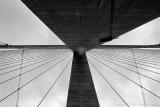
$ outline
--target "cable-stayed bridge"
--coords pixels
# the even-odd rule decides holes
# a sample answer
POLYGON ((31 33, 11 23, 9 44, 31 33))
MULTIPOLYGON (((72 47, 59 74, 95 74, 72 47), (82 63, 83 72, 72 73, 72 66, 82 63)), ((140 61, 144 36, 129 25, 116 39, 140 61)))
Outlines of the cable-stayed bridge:
MULTIPOLYGON (((32 107, 43 107, 57 104, 57 107, 65 107, 67 104, 67 99, 69 87, 78 88, 82 87, 78 84, 73 85, 69 84, 69 80, 71 81, 71 69, 78 69, 78 67, 72 68, 73 64, 75 64, 73 58, 73 53, 70 49, 65 46, 9 46, 10 48, 1 47, 0 56, 0 87, 1 93, 0 102, 0 106, 4 106, 7 107, 13 105, 21 107, 29 106, 32 107), (62 99, 58 99, 59 95, 63 97, 62 99)), ((91 70, 91 74, 97 95, 98 100, 101 107, 105 107, 107 105, 111 107, 141 107, 145 106, 150 107, 159 107, 160 94, 158 90, 160 86, 160 82, 159 78, 160 72, 159 73, 160 65, 160 51, 157 44, 153 46, 143 46, 143 48, 137 48, 140 46, 104 46, 98 47, 87 52, 87 61, 91 70)), ((81 97, 90 96, 90 92, 85 92, 85 95, 81 93, 81 97)), ((91 87, 86 84, 85 88, 86 87, 91 87)), ((75 97, 78 94, 74 93, 75 97)), ((78 76, 76 74, 72 76, 78 76)), ((95 105, 94 102, 91 104, 95 105)))
POLYGON ((159 47, 159 45, 144 47, 145 49, 140 49, 144 46, 125 46, 120 47, 112 46, 109 48, 101 45, 102 43, 110 41, 117 38, 123 34, 132 30, 160 16, 160 0, 66 0, 21 0, 47 27, 48 27, 65 43, 68 48, 60 46, 56 48, 51 46, 48 47, 44 46, 13 46, 6 44, 2 45, 1 56, 1 75, 1 83, 0 81, 1 89, 0 98, 1 105, 6 107, 12 105, 19 107, 29 106, 38 107, 42 106, 77 107, 112 107, 126 106, 129 107, 142 107, 140 106, 149 107, 158 107, 160 97, 158 87, 159 89, 159 50, 153 50, 153 48, 159 47), (12 48, 12 50, 5 49, 5 47, 12 48), (150 50, 146 48, 152 48, 150 50))

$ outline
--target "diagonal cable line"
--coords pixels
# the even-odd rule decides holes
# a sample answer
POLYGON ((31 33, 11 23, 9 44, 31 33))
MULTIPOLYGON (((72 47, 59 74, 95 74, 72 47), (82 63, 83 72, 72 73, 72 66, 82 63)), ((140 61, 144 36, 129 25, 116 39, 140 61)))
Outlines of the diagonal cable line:
MULTIPOLYGON (((138 53, 143 54, 147 54, 152 56, 153 52, 154 51, 150 52, 148 50, 144 52, 144 49, 142 53, 142 49, 141 51, 137 50, 134 50, 138 53)), ((150 49, 150 51, 151 51, 151 50, 150 49)), ((157 55, 158 57, 158 54, 157 55)))
MULTIPOLYGON (((155 61, 153 59, 154 55, 150 56, 152 57, 145 56, 144 53, 142 57, 140 54, 140 57, 137 57, 137 60, 149 61, 152 60, 152 62, 155 62, 157 63, 157 61, 159 62, 159 60, 157 60, 155 61)), ((121 56, 122 58, 126 57, 127 54, 122 56, 121 54, 123 53, 121 53, 119 54, 118 52, 118 56, 121 56)), ((130 56, 127 58, 129 58, 133 59, 134 58, 130 56)), ((156 57, 156 59, 158 58, 160 57, 156 57)), ((124 51, 123 54, 125 54, 124 51)), ((131 54, 130 51, 129 54, 131 54)), ((107 53, 108 53, 108 52, 107 51, 107 53)), ((111 54, 112 56, 112 53, 111 54)), ((114 56, 114 55, 113 54, 113 56, 114 56)))
MULTIPOLYGON (((49 60, 53 58, 55 58, 55 55, 54 57, 50 57, 44 60, 41 60, 41 61, 29 64, 30 65, 23 66, 22 69, 33 65, 36 64, 49 60)), ((4 75, 18 70, 21 69, 21 68, 17 68, 3 73, 0 73, 0 75, 4 75)), ((63 53, 63 55, 64 55, 64 54, 63 53)), ((62 57, 62 56, 61 55, 61 57, 62 57)), ((59 57, 58 56, 58 58, 59 58, 59 57)), ((56 59, 57 59, 57 58, 56 57, 56 59)))
MULTIPOLYGON (((44 57, 39 58, 41 57, 37 58, 35 58, 37 59, 33 58, 30 60, 22 60, 24 61, 28 61, 24 63, 28 63, 40 60, 43 58, 46 58, 44 57), (32 60, 33 59, 35 60, 32 60)), ((16 62, 6 63, 2 65, 0 65, 1 66, 9 65, 13 64, 18 63, 21 63, 20 59, 17 63, 17 61, 16 62)), ((49 56, 48 55, 48 57, 49 57, 49 56)))
POLYGON ((39 107, 44 100, 47 96, 51 90, 60 78, 62 75, 66 70, 66 69, 72 60, 70 60, 60 74, 57 78, 53 83, 47 92, 38 104, 37 107, 39 107))
MULTIPOLYGON (((43 60, 38 61, 37 59, 38 62, 33 63, 25 66, 23 68, 36 64, 47 60, 51 58, 50 56, 50 58, 43 60)), ((0 75, 4 75, 9 73, 20 69, 21 68, 17 68, 3 73, 0 73, 0 75)))
POLYGON ((135 50, 136 53, 138 58, 146 59, 150 60, 151 58, 151 60, 160 61, 156 59, 160 57, 159 56, 156 52, 156 55, 153 51, 152 54, 153 55, 146 55, 145 53, 141 54, 140 54, 135 50))
POLYGON ((121 96, 115 89, 109 82, 98 69, 94 66, 92 62, 88 59, 88 60, 91 64, 93 67, 99 74, 105 81, 106 83, 107 81, 107 83, 118 96, 125 104, 127 107, 129 107, 129 105, 121 96))
MULTIPOLYGON (((45 56, 46 57, 46 56, 50 56, 50 54, 52 55, 53 53, 50 53, 49 55, 46 55, 46 54, 41 54, 41 55, 39 55, 33 58, 32 56, 32 59, 35 59, 35 58, 38 57, 37 59, 40 59, 43 58, 42 56, 45 56), (41 57, 40 57, 41 56, 41 57)), ((21 59, 18 60, 16 61, 8 61, 8 62, 14 63, 18 61, 19 63, 21 59)), ((30 58, 30 57, 29 58, 26 58, 24 59, 25 62, 25 59, 29 59, 30 60, 29 58, 30 58)), ((54 54, 57 54, 57 52, 54 52, 54 54)), ((4 64, 5 62, 1 63, 4 64)), ((60 53, 62 53, 61 51, 60 53)), ((2 65, 0 65, 1 67, 2 65)), ((59 54, 59 53, 58 53, 59 54)), ((7 63, 7 62, 6 62, 7 63)))
MULTIPOLYGON (((11 50, 11 53, 10 51, 8 55, 5 51, 3 54, 5 55, 1 55, 0 58, 2 61, 3 59, 6 60, 7 58, 12 59, 9 61, 13 60, 17 60, 15 58, 15 56, 19 58, 20 54, 21 53, 13 53, 11 50), (2 56, 3 56, 3 57, 2 58, 2 56)), ((14 50, 17 52, 18 51, 19 52, 21 50, 14 50)), ((2 52, 1 51, 1 53, 2 53, 2 52)))
MULTIPOLYGON (((36 67, 29 70, 27 70, 27 71, 22 73, 21 76, 34 70, 45 65, 54 61, 58 59, 63 58, 61 57, 63 56, 59 57, 48 62, 44 64, 42 64, 36 67)), ((5 83, 20 76, 21 75, 17 75, 13 77, 4 81, 0 82, 0 85, 5 83)), ((67 57, 69 56, 68 54, 67 57)), ((65 58, 66 58, 66 57, 65 56, 65 58)))
MULTIPOLYGON (((22 64, 15 64, 17 65, 7 66, 9 67, 0 68, 0 70, 2 70, 6 69, 20 65, 22 64)), ((27 62, 26 63, 34 62, 35 60, 27 62)), ((25 64, 25 63, 24 62, 24 64, 25 64)))
MULTIPOLYGON (((52 58, 55 58, 53 57, 49 57, 51 58, 46 58, 48 59, 37 61, 39 62, 32 63, 23 67, 22 68, 25 68, 31 66, 35 64, 39 64, 38 63, 46 61, 52 58)), ((0 73, 0 75, 4 75, 15 71, 21 69, 21 68, 17 68, 3 73, 0 73)))
MULTIPOLYGON (((136 67, 135 65, 130 64, 123 62, 120 58, 118 61, 118 58, 112 58, 108 56, 105 56, 99 55, 97 53, 96 57, 97 55, 100 56, 110 59, 124 63, 128 65, 130 65, 136 67)), ((138 68, 147 70, 148 69, 142 68, 137 66, 138 68)), ((156 73, 158 74, 159 73, 155 72, 156 73)), ((92 54, 93 54, 93 53, 92 52, 92 54)), ((94 55, 95 55, 95 54, 94 53, 94 55)), ((132 58, 132 60, 133 60, 133 59, 132 58)))
MULTIPOLYGON (((127 53, 127 52, 123 52, 122 53, 117 51, 110 50, 109 52, 107 51, 106 53, 105 51, 102 50, 103 51, 103 54, 107 54, 107 55, 110 54, 111 56, 115 56, 115 55, 113 55, 113 52, 116 54, 116 56, 118 56, 124 58, 124 57, 128 56, 129 58, 133 59, 133 57, 127 55, 132 54, 130 52, 127 53), (125 54, 127 54, 125 55, 125 54), (113 51, 113 52, 112 52, 113 51), (118 54, 118 55, 117 54, 118 54)), ((150 61, 150 60, 153 60, 153 58, 150 59, 150 60, 147 60, 146 58, 141 58, 144 57, 145 55, 141 56, 140 59, 137 58, 137 60, 143 60, 144 61, 145 60, 145 61, 150 61)), ((99 53, 102 53, 101 51, 98 51, 99 53)), ((92 50, 93 52, 95 52, 95 50, 94 51, 92 50)), ((96 50, 97 51, 97 50, 96 50)), ((159 57, 158 57, 159 58, 159 57)), ((156 58, 157 59, 157 58, 156 58)), ((159 60, 158 60, 159 61, 159 60)), ((157 62, 156 63, 157 63, 157 62)))
MULTIPOLYGON (((112 58, 104 56, 106 58, 117 61, 118 62, 125 63, 123 64, 129 65, 135 67, 136 67, 136 66, 125 62, 122 62, 124 61, 119 59, 118 61, 118 58, 114 59, 116 58, 112 58)), ((137 68, 150 72, 160 75, 160 73, 156 72, 152 70, 147 69, 137 66, 138 67, 137 68)))
MULTIPOLYGON (((49 56, 45 58, 51 58, 49 56)), ((35 59, 35 61, 36 61, 36 60, 35 59)), ((37 59, 37 61, 38 61, 38 60, 37 59)))
MULTIPOLYGON (((102 56, 109 59, 114 60, 118 62, 125 63, 123 64, 129 65, 135 67, 136 67, 136 66, 125 62, 115 59, 104 56, 102 56)), ((137 68, 150 72, 160 75, 160 73, 147 69, 143 68, 137 66, 137 67, 137 68)), ((95 56, 97 56, 96 54, 95 56)))
MULTIPOLYGON (((158 69, 160 69, 160 68, 148 65, 144 64, 143 63, 146 63, 154 65, 160 66, 160 65, 151 63, 149 62, 141 61, 138 60, 137 64, 142 65, 153 68, 158 69), (141 63, 139 62, 143 62, 141 63)), ((134 59, 129 59, 127 58, 123 59, 125 58, 112 57, 113 58, 114 58, 126 61, 130 62, 134 62, 132 60, 134 59)), ((111 56, 106 55, 109 57, 111 56)))
MULTIPOLYGON (((120 58, 130 58, 130 59, 133 59, 132 55, 131 55, 131 52, 125 52, 125 53, 123 52, 114 51, 115 54, 114 55, 112 54, 112 50, 110 50, 111 52, 105 52, 104 50, 103 52, 99 52, 99 51, 97 52, 105 54, 112 56, 120 57, 120 58)), ((150 60, 153 60, 153 58, 149 59, 149 60, 147 60, 147 58, 146 57, 149 57, 144 55, 143 56, 137 56, 137 60, 143 60, 144 61, 145 60, 145 61, 150 61, 150 60), (144 59, 143 57, 145 57, 144 59), (143 58, 143 59, 142 58, 143 58)), ((97 50, 96 50, 97 51, 97 50)), ((95 52, 95 51, 94 51, 95 52)), ((157 59, 157 58, 156 58, 157 59)))
POLYGON ((124 75, 120 73, 116 70, 102 62, 99 63, 101 63, 112 70, 113 71, 121 76, 125 78, 129 81, 140 87, 141 87, 148 92, 156 97, 160 99, 160 96, 156 94, 144 87, 135 82, 129 78, 124 75))
MULTIPOLYGON (((123 59, 129 60, 133 60, 133 58, 131 57, 128 58, 126 55, 122 57, 123 56, 119 57, 117 54, 117 56, 113 55, 108 55, 110 54, 105 55, 103 52, 103 55, 114 58, 122 59, 125 60, 123 59)), ((155 62, 152 60, 153 61, 147 60, 142 59, 144 60, 140 60, 136 58, 138 62, 140 62, 145 63, 143 62, 154 65, 156 65, 160 66, 160 65, 156 64, 160 62, 155 62), (148 62, 146 62, 146 61, 147 61, 148 62)), ((102 52, 100 52, 97 54, 101 53, 102 56, 102 52)), ((95 53, 97 53, 96 51, 95 53)))
POLYGON ((99 8, 101 8, 104 0, 101 0, 99 6, 99 8))
MULTIPOLYGON (((131 49, 134 59, 135 63, 137 72, 139 83, 142 87, 143 86, 141 80, 137 66, 136 58, 134 52, 132 48, 131 49)), ((141 91, 144 104, 145 107, 147 107, 147 106, 144 93, 142 88, 141 86, 141 91)))
MULTIPOLYGON (((113 56, 106 55, 106 56, 118 59, 126 61, 133 62, 132 60, 134 59, 130 59, 126 57, 120 58, 122 57, 115 56, 111 55, 113 56)), ((155 64, 158 62, 154 63, 151 61, 147 61, 147 62, 143 60, 137 60, 137 63, 142 65, 143 62, 144 63, 153 65, 160 66, 159 64, 155 64)), ((160 68, 156 68, 159 69, 160 69, 160 68)), ((143 64, 144 65, 146 64, 143 64)))
MULTIPOLYGON (((44 55, 37 56, 33 58, 32 56, 30 59, 28 57, 27 60, 24 60, 27 58, 24 58, 23 62, 24 61, 28 61, 29 59, 29 61, 33 59, 39 60, 46 57, 44 57, 45 53, 44 55)), ((21 59, 19 59, 19 60, 11 62, 10 60, 9 63, 4 63, 6 64, 0 65, 1 66, 8 65, 16 63, 20 63, 21 61, 21 59)), ((48 57, 49 57, 49 55, 45 55, 48 57)))
POLYGON ((3 98, 1 99, 0 100, 1 103, 3 101, 15 93, 19 90, 23 88, 33 81, 35 80, 47 72, 58 64, 68 58, 66 57, 64 58, 55 64, 50 67, 44 71, 40 73, 40 74, 33 78, 29 81, 20 87, 20 88, 13 91, 9 94, 3 98))
MULTIPOLYGON (((126 69, 137 74, 141 75, 146 78, 150 79, 156 82, 160 83, 160 81, 157 80, 143 74, 139 73, 138 73, 135 71, 120 65, 105 59, 101 58, 102 59, 106 61, 114 64, 126 69)), ((91 57, 98 61, 103 62, 101 61, 96 58, 92 56, 91 57)), ((99 58, 100 58, 100 57, 99 56, 99 58)))
POLYGON ((3 56, 0 57, 1 63, 0 64, 3 64, 4 63, 16 61, 15 57, 16 59, 18 57, 19 59, 19 55, 15 54, 17 55, 13 54, 15 55, 5 56, 1 57, 3 56), (14 57, 14 58, 13 59, 13 57, 14 57))
MULTIPOLYGON (((142 65, 149 67, 155 68, 156 69, 160 69, 160 68, 154 67, 155 66, 145 65, 148 64, 155 65, 156 66, 160 66, 159 64, 152 63, 143 61, 139 61, 138 59, 137 64, 142 65), (142 64, 145 63, 147 64, 142 64)), ((134 59, 126 59, 122 58, 124 59, 116 57, 111 57, 113 58, 125 61, 132 62, 134 62, 132 60, 134 59)))

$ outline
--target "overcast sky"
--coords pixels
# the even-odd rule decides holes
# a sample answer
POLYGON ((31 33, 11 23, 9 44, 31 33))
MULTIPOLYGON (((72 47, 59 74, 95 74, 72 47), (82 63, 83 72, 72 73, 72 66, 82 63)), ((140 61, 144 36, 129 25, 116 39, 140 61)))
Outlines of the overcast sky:
POLYGON ((43 45, 45 44, 52 45, 50 44, 55 45, 60 44, 58 45, 65 44, 60 40, 55 35, 55 34, 44 25, 31 11, 19 0, 0 0, 0 42, 4 42, 10 44, 30 44, 43 45))
POLYGON ((155 19, 131 31, 126 33, 126 34, 121 35, 119 38, 112 41, 104 44, 104 45, 109 44, 120 45, 118 44, 123 45, 146 45, 159 44, 160 42, 160 18, 156 18, 158 19, 155 19))

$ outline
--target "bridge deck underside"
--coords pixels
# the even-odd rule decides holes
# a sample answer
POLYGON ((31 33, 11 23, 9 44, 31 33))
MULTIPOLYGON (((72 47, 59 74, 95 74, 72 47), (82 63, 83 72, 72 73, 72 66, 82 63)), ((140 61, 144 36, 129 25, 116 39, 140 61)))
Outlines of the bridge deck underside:
POLYGON ((117 37, 127 32, 160 16, 160 1, 158 0, 115 0, 112 11, 111 8, 111 1, 109 0, 68 0, 70 1, 62 0, 22 0, 27 7, 55 33, 60 39, 64 41, 64 43, 68 46, 73 50, 75 50, 81 47, 86 48, 84 49, 88 50, 94 47, 103 43, 103 38, 106 38, 110 36, 111 27, 112 24, 112 34, 111 34, 113 37, 117 37), (111 16, 113 16, 113 23, 111 23, 111 16))

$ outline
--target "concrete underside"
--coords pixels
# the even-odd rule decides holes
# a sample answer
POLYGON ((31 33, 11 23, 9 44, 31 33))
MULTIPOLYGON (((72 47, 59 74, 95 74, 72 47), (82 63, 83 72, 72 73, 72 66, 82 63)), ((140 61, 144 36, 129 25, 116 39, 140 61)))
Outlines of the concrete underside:
POLYGON ((96 46, 101 44, 107 40, 102 38, 106 38, 110 36, 110 23, 111 13, 113 14, 112 36, 117 37, 127 32, 160 16, 160 0, 114 0, 115 2, 113 6, 112 6, 114 9, 112 13, 111 10, 111 0, 22 0, 31 11, 42 20, 42 22, 48 26, 63 42, 73 50, 76 50, 80 48, 82 49, 88 50, 95 47, 96 46))

